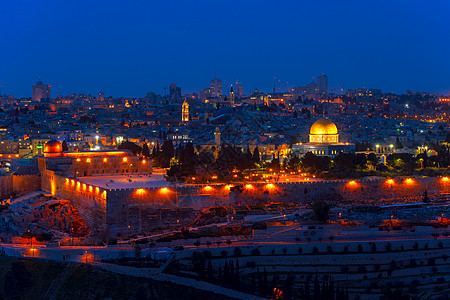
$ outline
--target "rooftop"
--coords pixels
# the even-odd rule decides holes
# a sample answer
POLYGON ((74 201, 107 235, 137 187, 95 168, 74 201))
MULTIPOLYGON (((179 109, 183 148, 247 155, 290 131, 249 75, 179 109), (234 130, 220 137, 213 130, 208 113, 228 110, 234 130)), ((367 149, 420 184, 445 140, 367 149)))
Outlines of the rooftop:
POLYGON ((127 189, 148 188, 152 188, 169 187, 171 184, 164 179, 164 175, 155 174, 153 175, 123 175, 101 176, 93 176, 79 177, 79 181, 87 184, 100 187, 106 189, 127 189))

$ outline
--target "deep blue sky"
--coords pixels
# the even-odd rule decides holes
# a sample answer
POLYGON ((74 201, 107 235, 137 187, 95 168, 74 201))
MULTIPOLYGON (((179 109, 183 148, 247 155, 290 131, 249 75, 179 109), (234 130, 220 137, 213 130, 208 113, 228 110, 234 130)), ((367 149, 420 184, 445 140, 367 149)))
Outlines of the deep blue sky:
POLYGON ((0 2, 0 84, 4 93, 20 96, 31 96, 31 86, 40 76, 43 81, 52 85, 52 96, 74 92, 95 94, 101 90, 108 96, 143 96, 148 90, 163 94, 163 88, 174 81, 187 93, 209 86, 209 81, 215 74, 224 81, 224 87, 237 80, 243 82, 245 94, 256 88, 266 91, 271 91, 274 76, 281 82, 279 86, 283 88, 306 84, 322 72, 328 74, 330 87, 356 88, 361 87, 379 87, 384 91, 403 92, 407 89, 444 92, 450 91, 450 0, 419 1, 381 0, 327 1, 305 0, 287 1, 218 1, 214 0, 202 1, 85 0, 69 1, 54 0, 28 1, 15 0, 0 2))

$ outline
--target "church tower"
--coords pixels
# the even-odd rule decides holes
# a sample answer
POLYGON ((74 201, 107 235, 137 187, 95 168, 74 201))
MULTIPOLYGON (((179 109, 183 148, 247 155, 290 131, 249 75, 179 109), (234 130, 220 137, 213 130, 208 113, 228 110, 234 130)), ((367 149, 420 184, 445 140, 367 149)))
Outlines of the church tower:
POLYGON ((230 95, 229 94, 230 102, 230 106, 233 108, 235 105, 235 96, 232 84, 231 86, 230 95))
POLYGON ((215 140, 216 145, 219 146, 221 145, 221 134, 219 128, 220 127, 216 127, 214 134, 215 140))
POLYGON ((182 122, 188 122, 189 120, 189 105, 186 100, 185 100, 182 105, 182 122))

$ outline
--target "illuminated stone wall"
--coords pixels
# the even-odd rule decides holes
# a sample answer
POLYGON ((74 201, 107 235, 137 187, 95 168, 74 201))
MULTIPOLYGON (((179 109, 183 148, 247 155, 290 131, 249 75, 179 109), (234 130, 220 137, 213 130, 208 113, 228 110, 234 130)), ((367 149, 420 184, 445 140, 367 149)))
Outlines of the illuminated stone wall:
POLYGON ((247 184, 238 189, 226 184, 196 185, 181 185, 177 187, 171 187, 147 189, 106 189, 86 184, 74 178, 69 178, 55 174, 55 172, 46 170, 42 175, 42 188, 55 195, 71 201, 91 229, 106 230, 108 235, 129 234, 150 230, 160 227, 188 224, 195 215, 195 210, 211 206, 224 205, 236 205, 248 203, 257 203, 313 201, 319 199, 331 201, 345 201, 372 204, 388 199, 400 199, 420 201, 426 188, 429 195, 441 193, 450 193, 450 181, 442 178, 378 179, 369 179, 350 181, 341 180, 337 181, 322 181, 263 183, 247 184))
POLYGON ((13 189, 16 194, 19 195, 27 194, 28 193, 41 190, 41 176, 39 175, 13 175, 12 177, 13 189))
MULTIPOLYGON (((189 195, 194 203, 196 195, 201 203, 195 204, 189 204, 197 208, 208 207, 208 200, 211 205, 229 205, 245 203, 258 202, 262 203, 284 201, 290 202, 305 201, 313 201, 319 199, 334 201, 366 202, 370 205, 372 201, 388 200, 389 199, 420 200, 427 189, 428 195, 443 193, 450 193, 450 180, 445 180, 442 178, 410 178, 384 179, 380 178, 376 179, 325 181, 287 182, 269 184, 261 183, 254 183, 242 186, 244 187, 238 191, 228 190, 226 185, 212 185, 206 190, 204 185, 195 185, 178 188, 178 195, 189 195)), ((188 205, 189 201, 180 201, 179 205, 188 205)))
POLYGON ((91 229, 106 230, 106 205, 107 191, 99 187, 91 186, 81 182, 76 179, 66 177, 55 174, 53 171, 46 170, 42 175, 42 189, 64 199, 71 201, 72 205, 76 208, 91 229))
POLYGON ((0 199, 4 199, 10 197, 10 196, 13 191, 13 182, 12 177, 11 175, 8 175, 4 176, 0 176, 0 199))

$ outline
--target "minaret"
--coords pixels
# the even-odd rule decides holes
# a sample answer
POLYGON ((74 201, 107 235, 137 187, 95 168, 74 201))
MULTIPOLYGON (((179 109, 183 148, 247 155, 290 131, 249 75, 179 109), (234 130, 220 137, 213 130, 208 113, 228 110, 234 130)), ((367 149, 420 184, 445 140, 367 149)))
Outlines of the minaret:
POLYGON ((187 99, 185 99, 182 105, 182 122, 188 122, 189 120, 189 105, 186 100, 187 99))
POLYGON ((235 95, 233 90, 233 86, 231 84, 230 97, 229 95, 230 101, 230 106, 233 108, 235 105, 235 95))
POLYGON ((221 134, 219 128, 220 127, 216 127, 214 134, 215 140, 216 145, 219 146, 221 145, 221 134))

